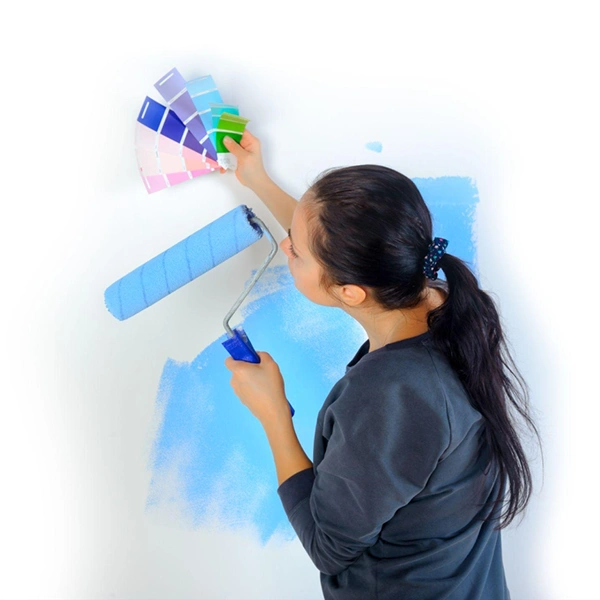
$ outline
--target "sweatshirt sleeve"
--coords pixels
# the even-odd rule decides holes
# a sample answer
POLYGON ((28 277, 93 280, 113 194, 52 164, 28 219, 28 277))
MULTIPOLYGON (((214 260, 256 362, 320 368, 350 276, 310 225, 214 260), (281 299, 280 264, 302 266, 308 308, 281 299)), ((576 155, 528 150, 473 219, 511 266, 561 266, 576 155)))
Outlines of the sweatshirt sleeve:
POLYGON ((443 391, 429 379, 410 377, 404 381, 392 373, 387 377, 375 371, 375 381, 362 368, 361 377, 350 378, 338 397, 327 410, 325 418, 331 420, 331 432, 323 459, 318 465, 295 474, 280 485, 278 491, 285 511, 304 548, 319 571, 328 575, 337 575, 359 558, 367 548, 375 544, 383 526, 402 507, 423 489, 449 443, 450 433, 443 391))

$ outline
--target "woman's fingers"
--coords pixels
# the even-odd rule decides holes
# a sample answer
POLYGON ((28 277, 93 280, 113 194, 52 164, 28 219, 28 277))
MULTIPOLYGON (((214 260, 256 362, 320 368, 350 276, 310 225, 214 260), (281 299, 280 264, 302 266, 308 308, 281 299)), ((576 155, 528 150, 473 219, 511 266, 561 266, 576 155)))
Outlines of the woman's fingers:
POLYGON ((245 129, 243 133, 240 141, 240 145, 245 149, 250 152, 254 152, 258 151, 260 144, 260 140, 254 136, 246 129, 245 129))
MULTIPOLYGON (((245 129, 240 139, 239 143, 230 137, 226 136, 223 139, 223 143, 228 151, 237 158, 237 162, 235 173, 237 178, 241 184, 252 189, 267 176, 262 162, 260 141, 247 130, 245 129)), ((220 168, 220 173, 225 173, 227 169, 220 168)))
POLYGON ((241 146, 233 139, 226 135, 223 139, 223 143, 229 152, 238 158, 239 158, 246 154, 246 150, 241 146))

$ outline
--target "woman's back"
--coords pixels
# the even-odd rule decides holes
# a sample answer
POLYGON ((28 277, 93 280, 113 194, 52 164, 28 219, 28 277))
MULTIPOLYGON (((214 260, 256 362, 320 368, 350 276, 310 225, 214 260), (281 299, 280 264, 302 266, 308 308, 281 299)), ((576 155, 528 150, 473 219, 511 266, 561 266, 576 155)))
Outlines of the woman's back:
POLYGON ((510 598, 504 577, 500 531, 494 531, 495 522, 482 523, 492 504, 482 505, 496 497, 500 480, 489 463, 490 455, 485 443, 484 419, 469 403, 468 394, 442 354, 434 348, 429 332, 370 351, 367 340, 348 364, 345 376, 332 388, 318 416, 313 455, 314 468, 297 474, 298 486, 288 479, 278 490, 296 531, 320 571, 325 599, 426 599, 497 600, 510 598), (301 479, 315 478, 310 496, 301 499, 301 479))

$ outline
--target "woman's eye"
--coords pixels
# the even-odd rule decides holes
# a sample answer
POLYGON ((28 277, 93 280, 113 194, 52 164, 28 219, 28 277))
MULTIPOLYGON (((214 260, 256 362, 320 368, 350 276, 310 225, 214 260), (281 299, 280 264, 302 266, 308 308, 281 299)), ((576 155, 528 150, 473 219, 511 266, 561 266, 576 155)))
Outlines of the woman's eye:
POLYGON ((295 252, 291 243, 291 241, 289 245, 289 250, 293 257, 298 258, 298 256, 295 252))

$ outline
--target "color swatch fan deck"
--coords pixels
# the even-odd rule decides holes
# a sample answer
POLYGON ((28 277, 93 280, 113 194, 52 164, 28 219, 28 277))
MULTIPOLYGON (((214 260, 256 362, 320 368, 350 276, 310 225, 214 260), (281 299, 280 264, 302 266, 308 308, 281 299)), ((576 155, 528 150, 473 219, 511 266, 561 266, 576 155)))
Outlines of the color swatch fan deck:
POLYGON ((167 106, 149 97, 145 99, 136 122, 135 147, 139 171, 149 194, 212 172, 219 172, 219 166, 227 169, 236 167, 235 157, 228 152, 223 143, 223 138, 227 135, 239 143, 248 120, 240 115, 237 105, 224 104, 212 77, 208 75, 188 81, 174 68, 163 76, 154 86, 167 106))

